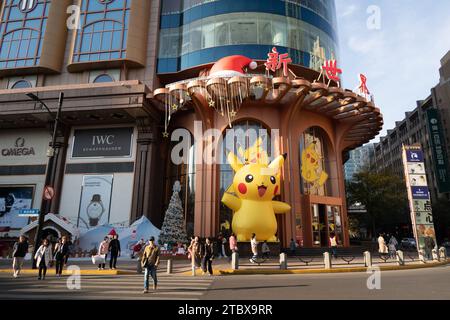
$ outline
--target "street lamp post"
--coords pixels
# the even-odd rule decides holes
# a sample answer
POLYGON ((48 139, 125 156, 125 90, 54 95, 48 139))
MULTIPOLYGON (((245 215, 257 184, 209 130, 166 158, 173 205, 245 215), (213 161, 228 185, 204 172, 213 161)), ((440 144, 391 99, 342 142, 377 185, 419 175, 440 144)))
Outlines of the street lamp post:
MULTIPOLYGON (((55 158, 55 148, 58 128, 60 120, 60 116, 63 102, 64 98, 64 93, 60 92, 58 105, 58 109, 56 115, 53 119, 54 121, 54 125, 51 145, 47 151, 48 161, 46 172, 45 181, 44 187, 49 186, 52 182, 54 174, 55 158)), ((36 269, 36 262, 34 257, 39 247, 42 235, 42 231, 45 217, 50 211, 50 205, 52 200, 48 200, 42 199, 41 205, 41 209, 39 214, 38 223, 37 229, 35 237, 35 242, 32 259, 33 263, 33 269, 36 269)), ((34 101, 41 103, 41 104, 53 118, 52 113, 45 103, 34 94, 33 93, 29 93, 26 95, 34 101)))

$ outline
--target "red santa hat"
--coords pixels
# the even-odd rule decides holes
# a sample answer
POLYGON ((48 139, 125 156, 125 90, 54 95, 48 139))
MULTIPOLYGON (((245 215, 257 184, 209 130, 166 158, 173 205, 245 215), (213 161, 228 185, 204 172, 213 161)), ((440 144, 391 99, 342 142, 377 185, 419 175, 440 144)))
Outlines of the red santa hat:
POLYGON ((244 74, 244 68, 248 67, 253 70, 257 68, 257 63, 251 59, 247 57, 240 55, 235 55, 231 56, 225 57, 216 62, 210 71, 210 77, 227 77, 240 76, 244 74))

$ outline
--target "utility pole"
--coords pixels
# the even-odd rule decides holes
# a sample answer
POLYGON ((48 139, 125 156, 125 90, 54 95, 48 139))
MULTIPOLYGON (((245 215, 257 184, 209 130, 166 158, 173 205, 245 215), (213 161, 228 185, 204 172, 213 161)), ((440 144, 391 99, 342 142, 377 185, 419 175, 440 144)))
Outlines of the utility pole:
MULTIPOLYGON (((60 92, 58 105, 58 109, 55 118, 45 103, 34 94, 33 93, 29 93, 26 95, 34 101, 39 103, 43 106, 52 117, 54 121, 52 140, 51 144, 47 152, 48 162, 46 172, 44 188, 51 185, 54 176, 55 166, 55 150, 57 135, 60 119, 61 111, 63 103, 64 97, 64 93, 60 92)), ((46 200, 43 198, 41 203, 41 207, 38 220, 38 224, 36 233, 35 238, 35 242, 32 259, 33 261, 33 269, 37 269, 36 262, 34 257, 40 245, 42 234, 43 225, 45 221, 45 216, 48 214, 51 207, 51 200, 46 200)))

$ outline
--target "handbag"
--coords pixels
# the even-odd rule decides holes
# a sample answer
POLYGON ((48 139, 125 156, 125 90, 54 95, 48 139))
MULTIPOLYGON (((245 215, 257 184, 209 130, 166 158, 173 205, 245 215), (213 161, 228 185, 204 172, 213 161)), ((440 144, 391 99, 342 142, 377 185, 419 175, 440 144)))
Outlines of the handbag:
POLYGON ((106 255, 93 255, 92 258, 92 263, 95 265, 100 264, 104 264, 106 263, 105 259, 106 261, 106 255))

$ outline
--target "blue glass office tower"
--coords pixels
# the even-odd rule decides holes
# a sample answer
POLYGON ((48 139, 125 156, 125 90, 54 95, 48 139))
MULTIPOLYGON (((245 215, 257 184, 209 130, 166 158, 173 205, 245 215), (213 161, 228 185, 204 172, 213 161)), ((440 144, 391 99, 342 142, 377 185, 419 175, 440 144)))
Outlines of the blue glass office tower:
POLYGON ((275 46, 282 52, 289 52, 294 64, 310 67, 314 44, 318 40, 326 58, 337 57, 337 32, 334 0, 162 0, 161 11, 159 50, 157 74, 176 73, 197 66, 214 62, 223 57, 235 54, 245 55, 257 60, 265 60, 269 51, 275 46))

